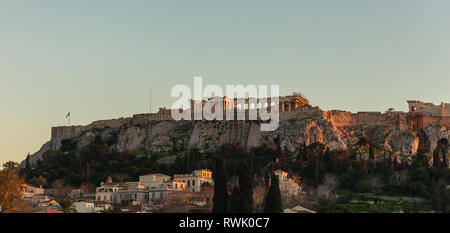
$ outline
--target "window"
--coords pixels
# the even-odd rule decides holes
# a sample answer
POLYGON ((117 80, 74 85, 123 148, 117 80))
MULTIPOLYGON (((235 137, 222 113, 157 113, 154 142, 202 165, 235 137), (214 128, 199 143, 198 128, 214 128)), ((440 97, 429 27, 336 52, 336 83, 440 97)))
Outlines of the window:
POLYGON ((195 180, 192 180, 192 186, 195 186, 195 180))
POLYGON ((189 188, 190 184, 190 180, 187 181, 187 185, 189 188))
POLYGON ((178 185, 176 183, 175 185, 175 189, 178 189, 178 185))

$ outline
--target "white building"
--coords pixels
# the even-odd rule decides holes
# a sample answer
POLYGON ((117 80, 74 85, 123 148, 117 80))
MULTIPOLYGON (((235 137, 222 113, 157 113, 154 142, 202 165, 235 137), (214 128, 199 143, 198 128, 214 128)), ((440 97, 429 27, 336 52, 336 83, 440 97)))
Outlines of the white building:
POLYGON ((154 174, 150 174, 144 175, 139 177, 139 182, 145 186, 145 187, 154 188, 158 188, 164 183, 162 182, 168 181, 172 178, 171 177, 167 175, 156 173, 154 174))
POLYGON ((148 204, 166 199, 168 192, 176 192, 180 191, 193 192, 200 192, 202 184, 207 183, 213 184, 212 175, 212 171, 205 169, 199 169, 190 174, 175 174, 173 179, 167 175, 157 173, 140 176, 138 182, 113 182, 110 176, 107 181, 102 183, 96 189, 95 199, 97 202, 101 201, 109 203, 119 203, 123 200, 132 201, 136 201, 141 204, 148 204))
POLYGON ((173 179, 177 180, 182 181, 186 183, 186 189, 187 189, 194 192, 199 192, 201 189, 201 185, 204 183, 209 183, 213 185, 212 173, 213 172, 207 169, 197 169, 199 170, 195 170, 190 174, 175 174, 173 179))
POLYGON ((87 202, 81 201, 79 202, 74 202, 73 204, 75 208, 75 210, 79 213, 94 213, 96 212, 95 205, 93 202, 87 202))
POLYGON ((124 200, 129 201, 129 200, 138 202, 144 204, 148 203, 149 198, 148 193, 145 189, 145 186, 139 182, 112 182, 111 177, 108 177, 107 182, 102 182, 100 186, 96 188, 96 192, 95 201, 103 201, 111 203, 119 203, 124 200))
POLYGON ((44 195, 44 190, 41 185, 41 187, 36 187, 31 185, 25 184, 22 186, 23 192, 23 194, 25 198, 28 198, 37 195, 44 195))

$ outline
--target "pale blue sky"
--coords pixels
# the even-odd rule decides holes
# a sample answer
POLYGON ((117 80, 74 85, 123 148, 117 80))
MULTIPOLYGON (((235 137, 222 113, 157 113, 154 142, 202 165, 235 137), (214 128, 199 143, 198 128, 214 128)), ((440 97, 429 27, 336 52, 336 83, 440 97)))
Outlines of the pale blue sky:
POLYGON ((72 124, 87 124, 95 120, 125 117, 148 111, 148 89, 153 88, 153 107, 171 106, 170 89, 177 84, 192 84, 194 76, 203 76, 205 84, 278 84, 283 95, 299 90, 323 110, 337 109, 353 111, 384 111, 390 107, 407 111, 406 99, 417 99, 437 103, 450 101, 450 0, 389 0, 365 1, 361 0, 269 1, 254 0, 238 1, 169 1, 112 1, 10 0, 0 0, 0 137, 0 162, 22 160, 27 152, 34 153, 50 136, 50 126, 67 124, 65 116, 68 110, 72 110, 72 124))

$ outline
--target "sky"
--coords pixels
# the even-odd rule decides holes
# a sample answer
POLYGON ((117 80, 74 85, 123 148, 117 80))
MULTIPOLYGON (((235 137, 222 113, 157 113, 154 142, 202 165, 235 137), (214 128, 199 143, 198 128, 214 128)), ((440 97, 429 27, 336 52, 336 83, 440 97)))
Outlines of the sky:
POLYGON ((415 99, 437 104, 450 101, 450 0, 380 0, 374 1, 362 0, 266 1, 262 0, 228 1, 194 0, 184 1, 172 0, 150 1, 85 0, 73 1, 49 0, 32 1, 20 0, 0 0, 0 163, 23 160, 28 153, 34 153, 49 139, 51 126, 67 125, 66 113, 71 110, 71 124, 84 125, 96 120, 126 117, 149 111, 149 90, 152 89, 152 107, 154 112, 161 106, 170 107, 176 99, 170 97, 171 88, 178 84, 193 85, 193 76, 202 76, 204 84, 217 84, 223 87, 228 84, 280 85, 281 96, 301 91, 313 104, 324 110, 371 111, 384 111, 390 107, 407 112, 406 100, 415 99))

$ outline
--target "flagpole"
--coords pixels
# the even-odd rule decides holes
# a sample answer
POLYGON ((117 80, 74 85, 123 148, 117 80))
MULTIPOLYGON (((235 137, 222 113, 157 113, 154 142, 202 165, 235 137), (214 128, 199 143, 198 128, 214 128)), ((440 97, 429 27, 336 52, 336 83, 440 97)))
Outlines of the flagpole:
POLYGON ((150 87, 150 112, 148 113, 152 113, 152 90, 150 87))
POLYGON ((66 118, 68 118, 68 126, 70 126, 71 113, 69 109, 68 115, 67 113, 66 118))

